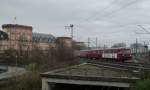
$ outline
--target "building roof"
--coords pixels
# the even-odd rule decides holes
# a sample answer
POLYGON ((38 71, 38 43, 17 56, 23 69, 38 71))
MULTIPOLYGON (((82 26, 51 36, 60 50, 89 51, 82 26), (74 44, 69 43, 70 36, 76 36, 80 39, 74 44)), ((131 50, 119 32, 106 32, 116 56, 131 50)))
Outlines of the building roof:
POLYGON ((87 63, 83 63, 85 64, 76 65, 71 67, 59 69, 52 71, 41 74, 46 76, 51 75, 61 75, 72 76, 76 76, 91 77, 107 77, 120 78, 124 78, 133 79, 138 77, 135 77, 135 76, 131 74, 131 72, 126 69, 120 68, 118 68, 107 66, 97 64, 87 63))
POLYGON ((27 28, 32 29, 32 26, 23 25, 15 24, 4 24, 3 23, 2 28, 4 28, 17 27, 23 28, 27 28))
MULTIPOLYGON (((64 80, 70 80, 75 81, 73 80, 81 81, 92 82, 90 83, 95 82, 99 82, 104 81, 113 83, 111 82, 120 82, 129 83, 133 83, 140 79, 141 78, 136 77, 133 75, 132 75, 130 71, 126 69, 119 68, 107 66, 94 64, 90 63, 85 63, 83 64, 77 65, 66 68, 59 69, 52 71, 44 73, 43 73, 40 75, 44 78, 50 79, 53 80, 51 79, 64 80)), ((118 85, 117 83, 116 87, 118 85)), ((122 87, 124 87, 123 85, 122 87)))
POLYGON ((57 39, 73 39, 70 37, 57 37, 57 39))
POLYGON ((32 41, 36 43, 50 43, 54 42, 55 38, 52 34, 48 34, 38 33, 33 33, 32 36, 32 41))

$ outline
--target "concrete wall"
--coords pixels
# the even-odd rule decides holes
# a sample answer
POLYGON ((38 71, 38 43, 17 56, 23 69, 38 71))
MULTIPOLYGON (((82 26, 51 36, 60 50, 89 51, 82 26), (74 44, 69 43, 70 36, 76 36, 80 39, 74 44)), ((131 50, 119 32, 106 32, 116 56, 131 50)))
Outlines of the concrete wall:
POLYGON ((100 86, 105 86, 114 87, 118 87, 129 88, 130 87, 130 83, 118 82, 111 82, 107 81, 109 82, 103 81, 91 81, 77 80, 70 80, 62 79, 58 79, 54 78, 56 79, 52 78, 42 78, 42 90, 52 90, 52 88, 53 88, 55 83, 71 84, 83 85, 87 85, 100 86))

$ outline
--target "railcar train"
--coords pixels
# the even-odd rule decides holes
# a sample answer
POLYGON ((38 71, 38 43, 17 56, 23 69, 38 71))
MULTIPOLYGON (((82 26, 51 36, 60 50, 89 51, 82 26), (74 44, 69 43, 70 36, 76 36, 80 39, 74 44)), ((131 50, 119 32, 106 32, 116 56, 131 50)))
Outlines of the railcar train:
POLYGON ((80 52, 79 56, 82 58, 92 59, 103 60, 109 60, 119 62, 123 62, 129 60, 131 60, 132 59, 131 50, 127 48, 108 48, 106 49, 101 49, 87 50, 80 50, 80 52))

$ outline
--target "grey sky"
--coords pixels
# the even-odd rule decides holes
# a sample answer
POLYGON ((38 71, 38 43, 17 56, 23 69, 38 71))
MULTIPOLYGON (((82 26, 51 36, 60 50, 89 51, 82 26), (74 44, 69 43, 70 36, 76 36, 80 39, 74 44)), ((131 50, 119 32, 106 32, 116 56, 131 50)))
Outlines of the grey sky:
POLYGON ((33 29, 34 32, 49 33, 53 34, 55 36, 69 36, 70 32, 66 30, 65 30, 64 26, 71 24, 74 24, 74 35, 76 40, 85 41, 87 41, 88 36, 89 37, 98 37, 100 42, 98 43, 111 45, 113 43, 119 42, 134 43, 136 38, 138 38, 139 42, 143 43, 143 41, 149 42, 150 35, 139 35, 134 33, 137 32, 144 32, 144 31, 136 25, 143 25, 146 29, 150 31, 150 11, 149 13, 150 7, 150 0, 0 0, 0 25, 10 23, 15 23, 20 24, 29 25, 33 26, 34 30, 33 29), (15 16, 18 17, 16 21, 13 20, 15 16))

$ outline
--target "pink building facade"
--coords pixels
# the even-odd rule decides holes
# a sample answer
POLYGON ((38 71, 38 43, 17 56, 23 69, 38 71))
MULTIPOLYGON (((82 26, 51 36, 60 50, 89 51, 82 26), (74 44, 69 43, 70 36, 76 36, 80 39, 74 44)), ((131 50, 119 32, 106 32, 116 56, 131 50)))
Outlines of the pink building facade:
POLYGON ((31 50, 32 46, 32 28, 33 27, 29 26, 14 24, 5 24, 3 25, 2 26, 2 31, 8 34, 8 40, 1 41, 1 44, 4 44, 2 45, 6 47, 2 48, 3 49, 10 49, 8 48, 13 49, 19 50, 17 49, 31 50))

